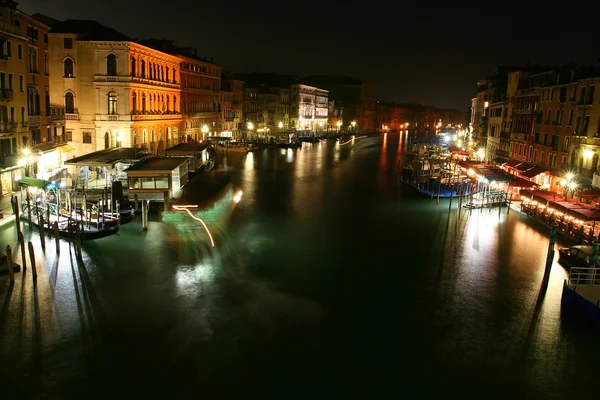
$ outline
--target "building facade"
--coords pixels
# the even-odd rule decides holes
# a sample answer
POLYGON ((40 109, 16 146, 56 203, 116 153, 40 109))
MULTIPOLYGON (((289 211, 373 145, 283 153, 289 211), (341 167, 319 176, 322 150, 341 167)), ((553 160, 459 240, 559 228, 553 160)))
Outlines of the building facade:
MULTIPOLYGON (((39 146, 54 142, 53 131, 48 128, 49 120, 48 26, 17 9, 13 1, 0 1, 0 26, 0 165, 6 167, 15 166, 23 155, 24 148, 37 156, 39 146)), ((7 181, 3 186, 6 190, 10 185, 7 181)))
POLYGON ((51 112, 54 126, 61 128, 69 143, 75 149, 72 157, 111 147, 145 147, 156 155, 172 144, 178 143, 182 124, 180 76, 180 58, 134 42, 129 38, 94 21, 67 20, 53 25, 49 38, 51 79, 50 84, 51 112))
POLYGON ((290 125, 296 129, 305 131, 318 132, 326 131, 328 119, 328 90, 322 89, 312 86, 301 84, 295 84, 290 86, 290 94, 291 98, 290 103, 291 110, 290 119, 290 125))
POLYGON ((231 132, 233 137, 237 139, 241 139, 243 130, 243 104, 244 82, 231 77, 223 78, 222 76, 221 83, 221 132, 226 134, 231 132))

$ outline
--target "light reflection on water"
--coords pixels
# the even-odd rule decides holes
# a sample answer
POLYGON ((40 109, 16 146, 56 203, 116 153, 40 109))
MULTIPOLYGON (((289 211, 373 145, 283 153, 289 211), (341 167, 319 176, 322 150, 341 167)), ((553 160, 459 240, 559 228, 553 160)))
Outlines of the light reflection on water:
MULTIPOLYGON (((266 368, 280 381, 314 383, 325 379, 344 383, 427 382, 437 376, 441 392, 449 390, 456 382, 503 383, 507 389, 531 396, 586 393, 586 389, 570 383, 575 375, 578 382, 594 379, 594 366, 599 354, 594 335, 578 322, 561 319, 560 298, 565 272, 555 261, 547 293, 539 295, 548 241, 546 232, 516 212, 477 211, 448 212, 448 203, 419 197, 398 182, 395 170, 405 136, 387 135, 382 146, 359 141, 344 146, 326 141, 289 150, 264 149, 248 154, 228 154, 228 170, 233 171, 234 186, 243 190, 242 202, 199 215, 214 232, 216 247, 211 248, 201 227, 183 214, 172 214, 168 223, 154 217, 145 233, 137 220, 124 226, 118 235, 84 245, 84 268, 70 255, 68 243, 61 241, 61 255, 56 257, 53 240, 47 240, 46 255, 42 253, 36 233, 23 232, 35 247, 39 276, 35 287, 29 273, 19 273, 11 291, 6 276, 0 279, 0 365, 11 366, 14 379, 26 383, 30 374, 51 374, 43 382, 30 385, 32 392, 41 385, 47 392, 58 393, 63 382, 78 381, 70 390, 84 393, 89 386, 110 380, 123 383, 167 380, 176 388, 222 380, 246 382, 261 378, 266 368)), ((0 229, 0 243, 16 245, 14 229, 0 229)), ((142 393, 148 384, 135 387, 142 393)))

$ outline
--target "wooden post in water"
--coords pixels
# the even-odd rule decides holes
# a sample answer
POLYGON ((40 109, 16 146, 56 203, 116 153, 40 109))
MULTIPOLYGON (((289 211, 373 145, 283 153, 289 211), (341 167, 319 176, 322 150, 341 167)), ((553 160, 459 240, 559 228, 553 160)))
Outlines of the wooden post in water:
POLYGON ((451 211, 452 205, 453 193, 454 187, 454 183, 451 183, 450 186, 450 195, 449 208, 449 212, 451 211))
POLYGON ((546 261, 545 268, 544 276, 543 278, 542 285, 543 291, 547 289, 555 251, 555 246, 558 227, 558 223, 554 222, 551 227, 551 231, 549 244, 546 261))
POLYGON ((438 187, 437 200, 437 205, 439 205, 440 196, 442 180, 442 176, 440 175, 438 183, 438 187))
POLYGON ((24 272, 26 268, 26 257, 25 248, 24 237, 21 231, 18 234, 18 238, 19 244, 21 251, 21 256, 23 265, 22 266, 24 272))
POLYGON ((28 215, 29 229, 31 232, 32 226, 32 216, 31 207, 30 194, 29 190, 26 190, 26 198, 28 210, 28 215))
POLYGON ((120 204, 118 200, 117 199, 115 203, 116 209, 117 225, 117 229, 120 230, 120 204))
POLYGON ((17 231, 17 236, 20 231, 21 233, 20 218, 20 213, 19 206, 18 202, 16 203, 15 204, 15 219, 17 231))
MULTIPOLYGON (((47 204, 46 215, 46 220, 48 224, 48 228, 50 228, 50 206, 51 205, 47 204)), ((60 206, 60 205, 57 200, 57 207, 59 210, 60 206)))
POLYGON ((10 277, 10 280, 11 284, 14 284, 14 274, 12 262, 12 251, 9 244, 8 246, 7 244, 6 251, 6 255, 7 265, 10 277))
POLYGON ((45 251, 45 241, 44 222, 44 216, 41 214, 40 213, 39 220, 40 220, 39 225, 39 233, 41 246, 43 251, 45 251))
POLYGON ((170 207, 170 195, 168 190, 164 192, 164 212, 169 211, 170 207))
POLYGON ((75 239, 75 250, 77 259, 82 261, 82 253, 80 239, 80 235, 78 234, 76 234, 75 239))
POLYGON ((143 200, 142 203, 142 227, 145 232, 148 228, 148 202, 147 200, 143 200))
POLYGON ((54 222, 53 228, 54 232, 56 248, 56 253, 59 254, 60 254, 60 247, 58 222, 54 222))
POLYGON ((29 253, 30 257, 30 261, 32 269, 33 278, 34 282, 37 278, 37 270, 36 266, 35 257, 33 246, 31 241, 29 241, 28 244, 29 253))

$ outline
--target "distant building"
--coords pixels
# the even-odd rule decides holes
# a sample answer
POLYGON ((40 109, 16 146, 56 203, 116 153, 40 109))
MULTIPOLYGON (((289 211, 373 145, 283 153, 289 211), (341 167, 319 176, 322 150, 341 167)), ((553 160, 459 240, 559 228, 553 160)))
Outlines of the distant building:
POLYGON ((321 132, 327 130, 328 120, 328 110, 329 106, 328 101, 328 91, 317 87, 301 84, 295 84, 290 87, 291 104, 290 125, 299 130, 304 130, 314 132, 321 132))
POLYGON ((345 127, 350 127, 353 121, 357 129, 372 130, 376 129, 376 89, 375 85, 351 78, 336 76, 311 76, 302 80, 303 83, 319 87, 329 91, 329 98, 344 105, 345 127))
POLYGON ((243 106, 244 84, 242 80, 235 79, 235 77, 230 76, 228 77, 222 77, 221 82, 221 127, 222 133, 227 133, 231 132, 233 137, 241 140, 244 129, 243 122, 243 106))

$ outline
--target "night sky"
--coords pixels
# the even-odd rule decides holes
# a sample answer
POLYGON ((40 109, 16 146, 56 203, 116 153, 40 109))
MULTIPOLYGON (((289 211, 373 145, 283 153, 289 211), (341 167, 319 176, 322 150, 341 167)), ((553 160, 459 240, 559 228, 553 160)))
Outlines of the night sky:
POLYGON ((174 39, 178 45, 196 47, 200 56, 211 57, 226 70, 241 72, 275 72, 295 75, 336 74, 358 77, 377 84, 379 97, 388 101, 421 103, 438 107, 466 110, 475 94, 477 81, 489 74, 497 64, 520 65, 528 62, 549 65, 568 62, 592 64, 600 55, 597 44, 598 35, 594 12, 586 12, 585 7, 554 7, 547 3, 532 5, 526 2, 478 2, 483 8, 457 6, 456 2, 433 6, 431 2, 393 1, 336 2, 329 0, 306 2, 243 1, 159 0, 104 0, 96 2, 81 0, 24 0, 19 2, 19 8, 29 14, 39 12, 58 19, 94 19, 132 37, 143 38, 153 37, 174 39))

